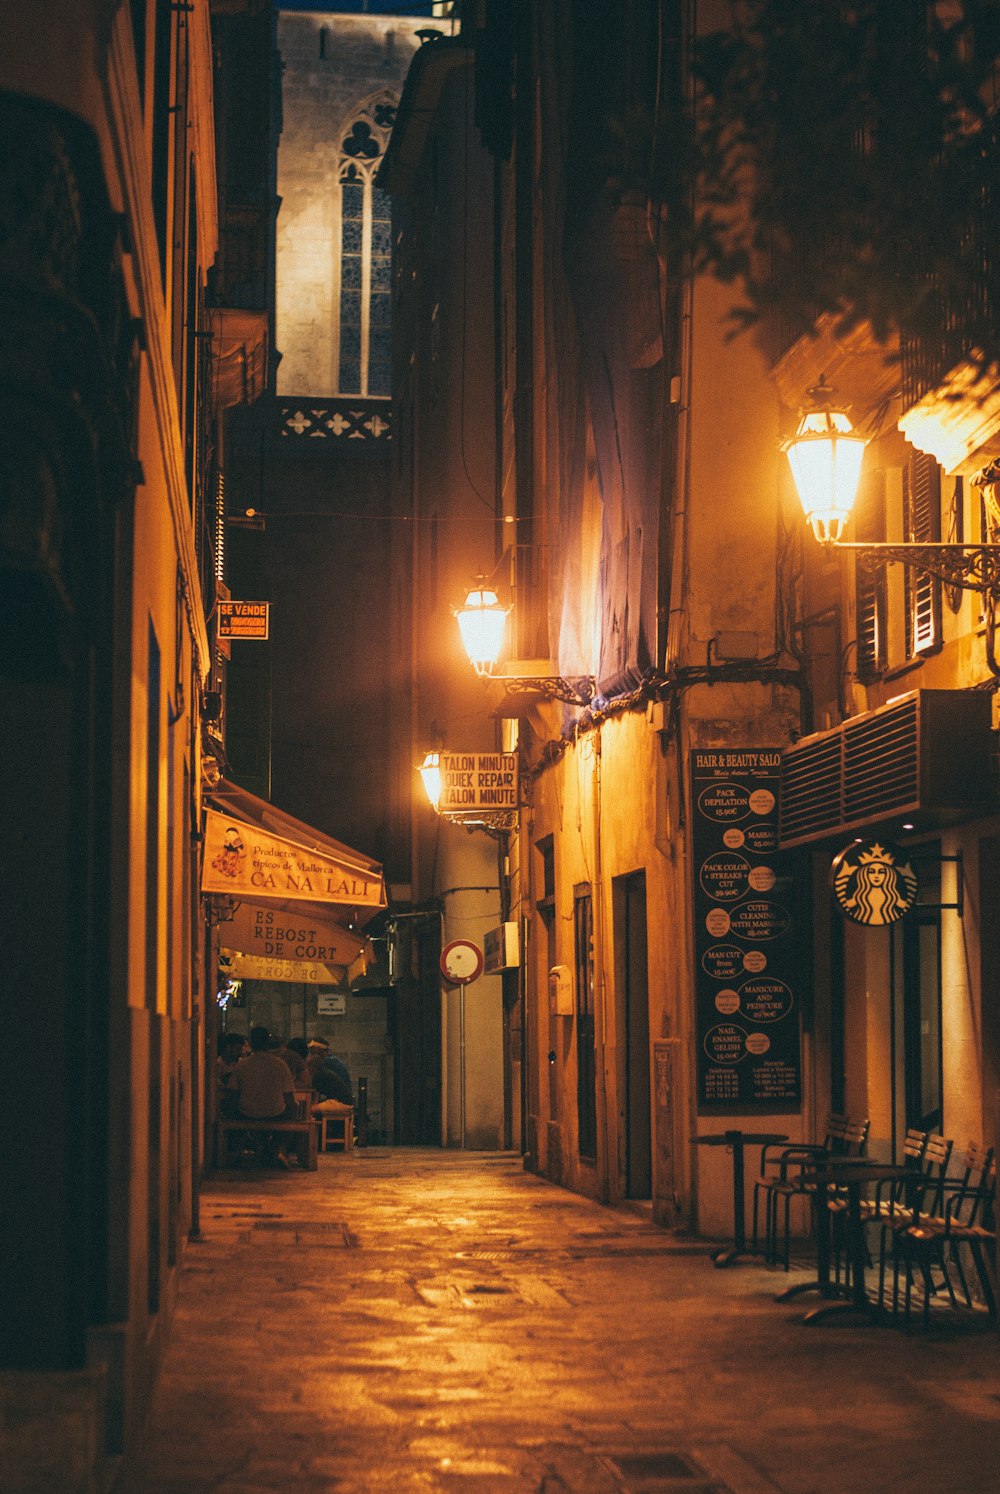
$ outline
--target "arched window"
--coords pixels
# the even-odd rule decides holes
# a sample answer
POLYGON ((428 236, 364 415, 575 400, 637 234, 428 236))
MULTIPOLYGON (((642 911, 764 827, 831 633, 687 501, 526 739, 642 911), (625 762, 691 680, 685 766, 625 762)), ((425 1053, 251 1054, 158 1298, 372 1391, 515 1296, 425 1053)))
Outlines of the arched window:
POLYGON ((372 185, 396 115, 397 100, 386 91, 368 100, 352 117, 343 134, 338 174, 341 216, 341 239, 337 393, 386 398, 391 392, 391 212, 389 196, 372 185))

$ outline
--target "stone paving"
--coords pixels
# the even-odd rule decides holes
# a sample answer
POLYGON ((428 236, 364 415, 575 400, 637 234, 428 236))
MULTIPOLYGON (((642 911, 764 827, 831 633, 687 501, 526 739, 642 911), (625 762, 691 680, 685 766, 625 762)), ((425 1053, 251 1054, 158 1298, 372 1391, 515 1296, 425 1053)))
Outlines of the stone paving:
POLYGON ((516 1156, 375 1148, 321 1158, 318 1173, 226 1175, 208 1183, 202 1198, 203 1239, 186 1248, 174 1328, 140 1465, 122 1483, 126 1494, 272 1494, 276 1491, 537 1491, 541 1494, 686 1491, 690 1494, 841 1494, 931 1487, 953 1494, 974 1494, 994 1486, 1000 1459, 1000 1343, 985 1314, 936 1312, 929 1334, 844 1322, 803 1325, 810 1298, 777 1305, 773 1295, 797 1277, 752 1262, 716 1271, 702 1242, 674 1237, 634 1212, 604 1208, 524 1172, 516 1156))

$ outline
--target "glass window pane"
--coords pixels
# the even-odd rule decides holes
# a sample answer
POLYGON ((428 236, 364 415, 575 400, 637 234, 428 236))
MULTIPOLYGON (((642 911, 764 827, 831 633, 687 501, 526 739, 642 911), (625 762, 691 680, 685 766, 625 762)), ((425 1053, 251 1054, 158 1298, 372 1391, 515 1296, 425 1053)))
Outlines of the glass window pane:
POLYGON ((356 361, 346 361, 342 358, 340 367, 339 390, 340 394, 360 394, 360 363, 356 361))
POLYGON ((342 188, 342 210, 344 220, 362 218, 363 206, 364 189, 362 185, 353 185, 345 184, 342 188))
POLYGON ((391 394, 391 372, 389 364, 377 363, 372 363, 369 369, 369 393, 373 396, 387 396, 391 394))
POLYGON ((361 317, 361 299, 360 292, 344 289, 341 296, 341 328, 348 326, 360 327, 361 317))
POLYGON ((373 255, 389 256, 391 252, 391 225, 383 222, 373 222, 372 229, 372 249, 373 255))
POLYGON ((362 281, 362 261, 360 256, 356 255, 342 257, 341 275, 342 286, 346 288, 360 288, 362 281))

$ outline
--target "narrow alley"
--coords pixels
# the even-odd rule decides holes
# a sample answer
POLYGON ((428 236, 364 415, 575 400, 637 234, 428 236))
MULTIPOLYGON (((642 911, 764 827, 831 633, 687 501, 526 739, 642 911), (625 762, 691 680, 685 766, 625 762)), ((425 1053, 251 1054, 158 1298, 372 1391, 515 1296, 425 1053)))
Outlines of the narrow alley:
POLYGON ((610 1491, 672 1490, 832 1494, 928 1487, 964 1494, 986 1488, 983 1469, 1000 1454, 1000 1377, 995 1334, 985 1315, 947 1314, 926 1334, 835 1324, 803 1326, 807 1298, 776 1305, 785 1274, 753 1263, 722 1272, 711 1267, 705 1242, 674 1237, 635 1212, 604 1208, 525 1172, 515 1156, 375 1148, 321 1158, 318 1173, 234 1176, 208 1182, 202 1200, 202 1238, 185 1249, 173 1332, 140 1461, 128 1494, 259 1494, 269 1491, 471 1490, 610 1491))

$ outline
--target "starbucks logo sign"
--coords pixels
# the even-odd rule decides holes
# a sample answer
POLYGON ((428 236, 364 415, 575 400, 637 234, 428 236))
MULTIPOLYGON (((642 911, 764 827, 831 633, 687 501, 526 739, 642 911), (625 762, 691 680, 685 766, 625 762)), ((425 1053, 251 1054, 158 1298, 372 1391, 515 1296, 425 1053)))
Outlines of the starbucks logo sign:
POLYGON ((917 878, 904 852, 886 841, 860 842, 849 845, 835 858, 831 870, 831 880, 834 894, 843 914, 856 923, 870 927, 886 926, 901 919, 915 905, 917 894, 917 878))

